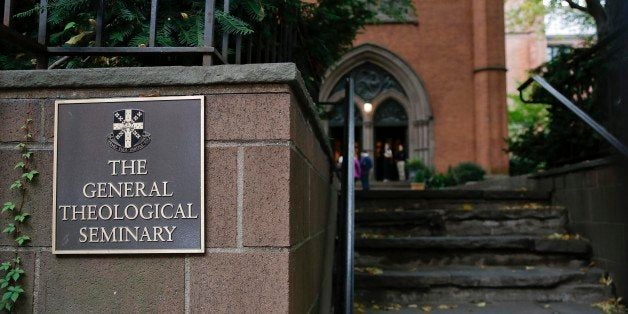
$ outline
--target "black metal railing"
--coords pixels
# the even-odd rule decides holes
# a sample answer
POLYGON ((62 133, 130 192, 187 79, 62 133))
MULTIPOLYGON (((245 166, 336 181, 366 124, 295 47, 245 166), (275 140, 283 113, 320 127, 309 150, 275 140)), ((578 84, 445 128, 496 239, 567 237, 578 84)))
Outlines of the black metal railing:
MULTIPOLYGON (((145 55, 202 55, 202 65, 223 64, 236 63, 287 62, 292 61, 292 49, 296 42, 297 33, 294 25, 286 25, 279 19, 270 18, 271 22, 265 21, 273 28, 271 37, 262 34, 242 35, 233 35, 227 32, 222 32, 220 43, 215 44, 215 0, 205 0, 204 7, 203 29, 202 40, 199 46, 162 47, 156 45, 156 39, 158 15, 158 0, 151 0, 150 8, 149 33, 147 47, 119 47, 103 46, 104 23, 106 15, 105 8, 105 0, 94 0, 96 7, 96 20, 94 28, 94 45, 88 47, 60 46, 48 46, 47 22, 49 5, 48 0, 39 0, 37 40, 24 35, 12 28, 13 6, 14 0, 4 0, 3 13, 3 23, 0 27, 0 41, 11 46, 17 48, 17 52, 25 52, 37 55, 37 68, 46 69, 50 56, 122 56, 145 55)), ((222 10, 225 14, 230 14, 230 0, 223 0, 222 10)))
POLYGON ((543 78, 539 75, 535 75, 522 84, 518 89, 520 94, 520 98, 523 102, 530 103, 534 102, 524 99, 524 90, 534 82, 536 82, 544 89, 548 92, 569 110, 590 127, 610 144, 615 149, 626 157, 628 157, 628 149, 622 142, 609 132, 602 125, 597 122, 557 90, 543 78))
POLYGON ((335 300, 334 305, 338 313, 353 313, 354 273, 355 201, 354 161, 355 155, 354 148, 355 144, 354 103, 354 82, 353 78, 349 77, 345 79, 345 94, 344 103, 338 103, 333 105, 342 105, 345 116, 344 130, 343 137, 344 141, 342 151, 342 162, 340 171, 341 175, 341 190, 338 213, 337 235, 335 263, 335 275, 333 296, 335 300))

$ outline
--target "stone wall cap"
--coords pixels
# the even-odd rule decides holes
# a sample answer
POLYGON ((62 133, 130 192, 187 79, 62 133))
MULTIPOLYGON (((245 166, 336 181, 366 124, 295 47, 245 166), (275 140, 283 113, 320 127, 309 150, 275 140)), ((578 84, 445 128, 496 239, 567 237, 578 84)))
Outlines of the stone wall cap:
POLYGON ((183 66, 149 67, 90 68, 74 69, 36 70, 17 70, 0 72, 0 89, 64 88, 109 87, 164 86, 229 84, 276 83, 290 83, 300 80, 300 75, 295 64, 291 63, 275 63, 273 64, 223 65, 211 66, 183 66))
POLYGON ((0 71, 0 90, 45 89, 135 87, 219 85, 234 84, 287 84, 292 89, 305 116, 312 126, 313 131, 331 163, 331 147, 321 123, 316 107, 307 90, 299 71, 294 63, 265 63, 261 64, 200 66, 133 67, 99 68, 41 70, 22 70, 0 71))
POLYGON ((609 157, 585 161, 573 164, 567 165, 538 172, 531 175, 530 176, 531 179, 541 179, 549 177, 558 176, 574 172, 585 171, 593 168, 606 167, 613 166, 621 160, 616 156, 609 157))

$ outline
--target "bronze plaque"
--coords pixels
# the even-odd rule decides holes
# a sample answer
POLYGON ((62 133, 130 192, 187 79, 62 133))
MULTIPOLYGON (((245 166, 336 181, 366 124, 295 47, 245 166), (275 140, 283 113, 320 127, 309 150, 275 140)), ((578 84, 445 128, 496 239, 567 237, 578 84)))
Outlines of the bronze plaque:
POLYGON ((178 97, 159 97, 65 100, 55 102, 54 174, 53 185, 53 232, 52 246, 54 254, 182 253, 204 253, 204 96, 182 96, 178 97))

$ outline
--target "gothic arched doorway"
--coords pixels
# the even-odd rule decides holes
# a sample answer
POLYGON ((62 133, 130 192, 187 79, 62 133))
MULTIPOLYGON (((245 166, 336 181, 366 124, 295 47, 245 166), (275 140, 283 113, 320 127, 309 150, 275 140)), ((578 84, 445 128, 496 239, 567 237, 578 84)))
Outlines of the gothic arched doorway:
POLYGON ((404 160, 407 158, 408 128, 408 116, 406 111, 402 105, 396 100, 389 98, 380 103, 375 110, 373 118, 374 138, 375 176, 376 180, 391 180, 395 181, 400 179, 399 173, 396 167, 396 160, 404 160), (390 148, 390 152, 386 155, 386 147, 390 148))
MULTIPOLYGON (((337 102, 344 98, 344 78, 350 75, 355 79, 355 103, 363 120, 362 127, 357 129, 356 141, 362 149, 374 157, 376 152, 376 140, 380 137, 389 137, 401 140, 407 153, 406 157, 419 159, 428 165, 432 164, 434 145, 432 127, 433 123, 431 111, 426 91, 421 81, 414 71, 400 58, 393 53, 381 47, 369 44, 364 44, 350 51, 334 66, 330 68, 324 79, 318 98, 323 102, 337 102), (404 125, 386 125, 385 119, 379 122, 376 135, 374 122, 375 114, 378 108, 401 108, 406 121, 404 125), (387 103, 396 102, 396 105, 383 105, 387 103)), ((332 121, 330 121, 328 130, 330 135, 335 132, 332 121)))
MULTIPOLYGON (((329 126, 328 136, 329 136, 331 143, 335 162, 341 156, 344 140, 343 136, 344 132, 344 125, 345 121, 344 106, 337 105, 333 107, 328 126, 329 126)), ((363 121, 361 112, 357 106, 354 106, 355 118, 354 117, 355 131, 355 142, 359 145, 362 141, 362 129, 363 121)), ((344 103, 344 99, 340 103, 344 103)))

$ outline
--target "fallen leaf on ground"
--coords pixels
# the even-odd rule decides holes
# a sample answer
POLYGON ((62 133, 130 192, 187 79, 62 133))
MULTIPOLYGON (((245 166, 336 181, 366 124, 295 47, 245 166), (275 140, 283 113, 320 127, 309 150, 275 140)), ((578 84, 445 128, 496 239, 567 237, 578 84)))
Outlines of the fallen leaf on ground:
POLYGON ((613 280, 610 275, 606 276, 602 276, 599 281, 599 283, 607 286, 611 285, 613 282, 613 280))
POLYGON ((545 238, 552 240, 578 240, 581 238, 580 235, 576 234, 566 234, 554 233, 549 235, 545 238))
POLYGON ((422 306, 421 309, 425 312, 430 312, 432 311, 432 307, 430 306, 422 306))
POLYGON ((480 302, 475 304, 477 305, 475 306, 480 307, 484 307, 486 306, 486 302, 480 302))
POLYGON ((383 274, 383 270, 379 268, 375 267, 366 267, 365 269, 364 267, 364 272, 365 272, 372 275, 378 275, 383 274))
POLYGON ((598 308, 604 312, 606 314, 615 314, 626 313, 626 307, 622 304, 621 303, 621 298, 611 298, 611 299, 590 305, 593 307, 598 308))
POLYGON ((463 204, 462 209, 465 211, 472 211, 474 209, 473 205, 469 204, 463 204))

